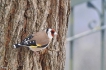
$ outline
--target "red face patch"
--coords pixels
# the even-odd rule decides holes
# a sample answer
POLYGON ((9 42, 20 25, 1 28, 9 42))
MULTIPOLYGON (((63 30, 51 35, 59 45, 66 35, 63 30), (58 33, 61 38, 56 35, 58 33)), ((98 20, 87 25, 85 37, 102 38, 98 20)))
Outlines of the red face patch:
POLYGON ((53 28, 51 31, 52 36, 54 36, 55 30, 53 28))

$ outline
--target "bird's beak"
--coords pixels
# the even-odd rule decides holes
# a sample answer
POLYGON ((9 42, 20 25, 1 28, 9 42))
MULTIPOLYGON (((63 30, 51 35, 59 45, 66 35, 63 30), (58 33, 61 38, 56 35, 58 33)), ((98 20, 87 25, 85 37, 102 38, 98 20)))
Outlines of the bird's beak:
POLYGON ((57 32, 55 32, 54 35, 57 35, 57 32))

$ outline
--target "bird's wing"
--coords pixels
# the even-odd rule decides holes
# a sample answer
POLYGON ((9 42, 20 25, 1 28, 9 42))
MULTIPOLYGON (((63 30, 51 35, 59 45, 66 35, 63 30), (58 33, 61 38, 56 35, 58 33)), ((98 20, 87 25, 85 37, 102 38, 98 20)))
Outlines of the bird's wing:
POLYGON ((27 41, 33 38, 33 35, 29 35, 29 36, 22 41, 22 42, 27 41))
POLYGON ((47 46, 48 44, 48 43, 44 45, 41 44, 36 42, 36 40, 27 40, 29 41, 25 41, 23 45, 30 46, 32 48, 43 48, 47 46))

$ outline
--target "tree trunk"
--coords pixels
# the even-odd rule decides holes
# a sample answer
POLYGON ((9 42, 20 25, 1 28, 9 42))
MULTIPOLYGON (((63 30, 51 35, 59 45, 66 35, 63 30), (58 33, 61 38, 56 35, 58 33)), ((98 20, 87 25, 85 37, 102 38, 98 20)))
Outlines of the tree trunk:
POLYGON ((65 62, 65 42, 67 27, 68 24, 69 8, 70 3, 69 0, 0 0, 0 70, 64 70, 65 62), (25 47, 23 47, 15 49, 13 48, 13 44, 21 42, 23 39, 33 32, 36 32, 46 28, 48 27, 50 28, 54 28, 58 34, 58 35, 45 50, 38 52, 40 54, 36 54, 36 52, 33 52, 27 48, 25 47))

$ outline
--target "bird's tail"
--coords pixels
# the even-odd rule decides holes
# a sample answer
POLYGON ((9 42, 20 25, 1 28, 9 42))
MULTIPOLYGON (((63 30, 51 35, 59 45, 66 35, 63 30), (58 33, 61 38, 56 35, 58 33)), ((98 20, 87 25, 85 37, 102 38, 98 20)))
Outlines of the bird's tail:
POLYGON ((34 40, 30 41, 23 41, 19 44, 14 44, 13 46, 14 48, 18 48, 24 46, 28 47, 29 46, 36 46, 36 41, 34 40))
POLYGON ((15 48, 24 47, 28 47, 28 45, 16 44, 14 44, 13 47, 15 48))
POLYGON ((21 47, 21 44, 14 44, 13 46, 14 48, 18 48, 21 47))
POLYGON ((27 46, 28 42, 28 41, 25 40, 27 39, 23 40, 21 43, 17 44, 14 44, 13 47, 15 48, 24 47, 22 46, 27 46))

